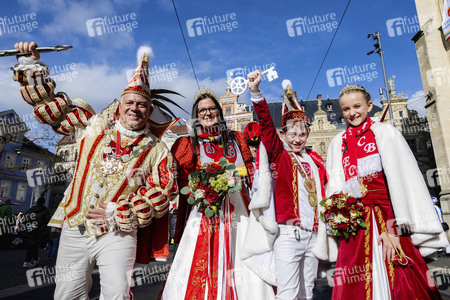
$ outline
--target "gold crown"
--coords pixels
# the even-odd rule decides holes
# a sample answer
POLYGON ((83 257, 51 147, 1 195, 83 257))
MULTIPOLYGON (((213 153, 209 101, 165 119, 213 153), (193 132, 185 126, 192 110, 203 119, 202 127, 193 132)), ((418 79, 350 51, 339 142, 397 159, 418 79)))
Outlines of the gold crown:
POLYGON ((363 86, 359 85, 347 85, 341 90, 339 95, 340 97, 345 93, 349 91, 360 91, 365 92, 367 93, 366 89, 363 86))
POLYGON ((199 89, 195 95, 194 98, 194 104, 198 99, 199 97, 205 94, 212 96, 217 99, 217 97, 213 91, 211 89, 205 88, 205 86, 202 87, 204 88, 199 89))

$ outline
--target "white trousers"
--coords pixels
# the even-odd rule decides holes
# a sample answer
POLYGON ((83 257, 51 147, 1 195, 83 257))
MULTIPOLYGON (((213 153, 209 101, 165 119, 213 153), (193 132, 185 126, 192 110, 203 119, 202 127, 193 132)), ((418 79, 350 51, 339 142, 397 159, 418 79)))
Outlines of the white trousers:
POLYGON ((56 264, 56 274, 55 278, 56 284, 54 299, 89 299, 88 294, 91 288, 92 282, 92 273, 95 263, 97 264, 100 276, 101 291, 100 300, 123 299, 130 299, 131 294, 130 289, 131 277, 135 261, 137 243, 136 230, 130 233, 120 232, 110 232, 101 236, 88 236, 83 226, 71 228, 63 228, 61 235, 56 264))
POLYGON ((285 225, 279 224, 280 233, 274 245, 276 263, 278 272, 277 281, 277 292, 276 299, 290 300, 297 299, 313 299, 313 290, 315 281, 317 277, 318 263, 318 259, 313 255, 312 251, 317 237, 317 233, 305 231, 294 225, 285 225))

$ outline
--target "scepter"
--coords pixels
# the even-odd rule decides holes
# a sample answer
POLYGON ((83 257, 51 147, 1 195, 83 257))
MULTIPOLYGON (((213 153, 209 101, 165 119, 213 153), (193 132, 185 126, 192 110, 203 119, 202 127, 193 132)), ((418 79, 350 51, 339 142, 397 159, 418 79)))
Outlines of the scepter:
MULTIPOLYGON (((41 53, 45 53, 57 51, 57 52, 64 51, 71 49, 72 49, 72 45, 57 45, 59 46, 47 47, 37 47, 36 50, 41 53)), ((23 56, 28 55, 32 52, 26 53, 22 53, 15 49, 11 49, 13 50, 0 50, 0 57, 15 56, 23 56)))

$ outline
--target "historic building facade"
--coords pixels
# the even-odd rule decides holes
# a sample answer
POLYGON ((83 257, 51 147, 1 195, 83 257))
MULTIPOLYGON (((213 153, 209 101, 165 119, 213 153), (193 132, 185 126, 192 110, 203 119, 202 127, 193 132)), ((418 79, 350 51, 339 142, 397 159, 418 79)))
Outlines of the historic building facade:
POLYGON ((444 1, 440 0, 415 0, 416 8, 420 26, 420 30, 412 39, 415 44, 423 86, 424 92, 426 96, 426 108, 431 138, 433 145, 437 168, 428 170, 427 176, 429 185, 437 185, 440 189, 440 201, 446 222, 450 222, 450 111, 450 103, 449 99, 450 91, 450 42, 446 42, 443 34, 441 25, 443 20, 442 15, 444 11, 444 1))
POLYGON ((10 197, 15 205, 12 207, 15 212, 24 212, 34 205, 39 197, 44 197, 46 200, 46 205, 49 205, 52 183, 60 179, 53 166, 56 156, 45 148, 39 146, 24 135, 31 130, 21 118, 14 110, 0 111, 0 200, 4 197, 10 197))

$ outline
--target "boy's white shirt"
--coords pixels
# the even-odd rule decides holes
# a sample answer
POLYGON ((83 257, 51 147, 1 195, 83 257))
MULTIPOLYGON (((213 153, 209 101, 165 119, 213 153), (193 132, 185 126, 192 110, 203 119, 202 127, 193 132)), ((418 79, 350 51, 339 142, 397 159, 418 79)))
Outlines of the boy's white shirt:
MULTIPOLYGON (((405 224, 411 227, 411 240, 423 256, 428 256, 440 249, 448 246, 448 242, 433 206, 427 187, 413 155, 408 145, 399 131, 391 125, 377 122, 373 124, 371 128, 374 134, 389 189, 390 197, 397 225, 405 224)), ((327 154, 327 171, 331 177, 326 186, 326 196, 342 191, 345 181, 345 177, 342 162, 342 155, 341 148, 343 131, 334 137, 329 146, 327 154)), ((320 220, 319 225, 319 234, 314 252, 319 259, 332 261, 336 261, 338 246, 336 238, 328 234, 325 223, 320 220)))

